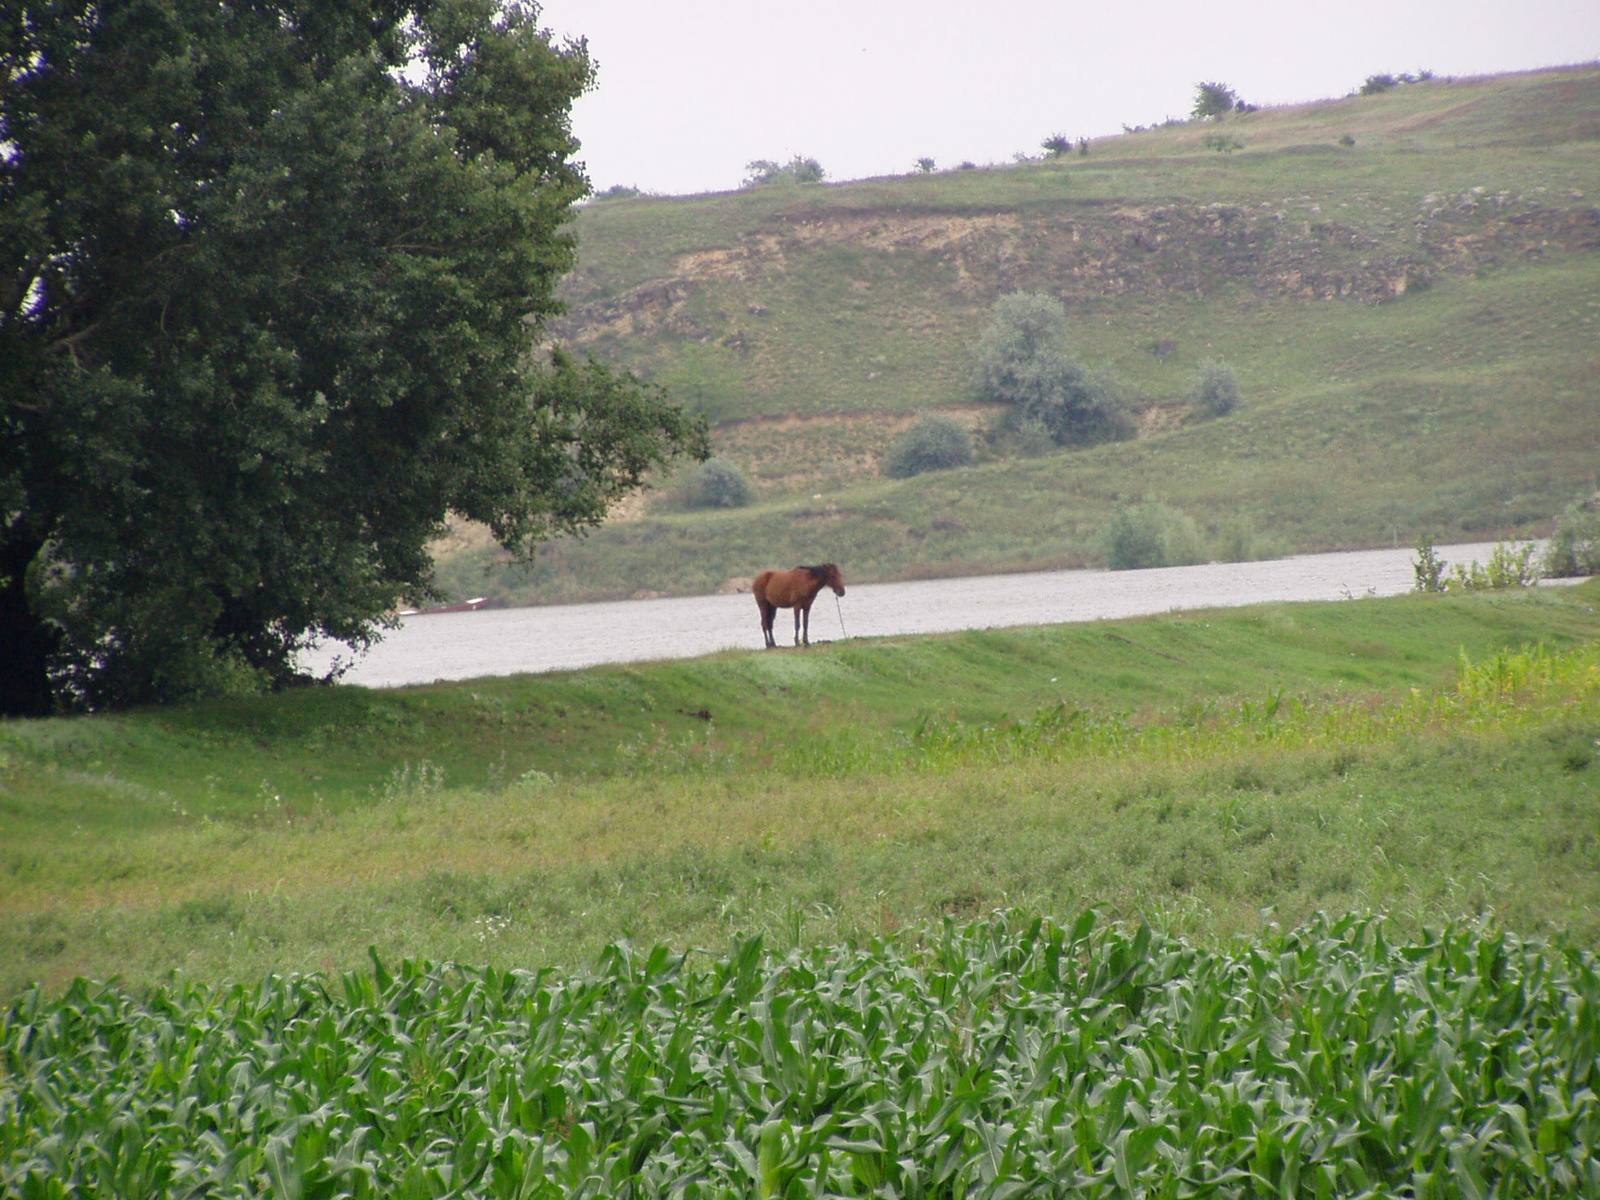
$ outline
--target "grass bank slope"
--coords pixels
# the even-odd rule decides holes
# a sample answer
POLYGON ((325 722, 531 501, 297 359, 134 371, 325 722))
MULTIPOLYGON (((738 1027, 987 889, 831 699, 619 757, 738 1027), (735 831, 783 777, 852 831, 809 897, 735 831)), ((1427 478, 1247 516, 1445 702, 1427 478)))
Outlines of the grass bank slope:
POLYGON ((944 913, 970 915, 1007 902, 1063 913, 1087 902, 1209 938, 1256 926, 1262 906, 1277 905, 1287 921, 1319 909, 1390 908, 1405 925, 1490 911, 1516 928, 1600 939, 1600 802, 1597 584, 1510 594, 1267 606, 1118 622, 876 641, 379 692, 346 687, 203 708, 0 724, 0 990, 82 974, 149 983, 176 966, 208 979, 246 979, 271 968, 346 969, 367 952, 508 963, 582 962, 619 935, 723 947, 737 934, 763 930, 786 944, 877 935, 944 913))
POLYGON ((714 420, 716 445, 752 478, 759 502, 735 513, 683 513, 671 479, 592 538, 549 546, 530 569, 509 569, 479 537, 457 541, 440 556, 447 590, 513 603, 705 592, 771 564, 837 559, 863 580, 1099 563, 1101 531, 1119 500, 1155 495, 1192 516, 1207 535, 1259 554, 1531 533, 1596 484, 1600 311, 1600 68, 1412 84, 1392 91, 1099 139, 1085 156, 849 183, 595 203, 580 216, 581 268, 567 283, 566 340, 647 372, 714 420), (938 409, 980 429, 993 415, 972 403, 970 358, 996 296, 1020 288, 1060 298, 1080 357, 1121 377, 1135 398, 1138 440, 1026 459, 988 448, 973 467, 900 482, 882 477, 884 454, 915 414, 938 409), (1182 396, 1199 361, 1221 357, 1237 370, 1245 403, 1232 417, 1200 422, 1182 396), (1219 131, 1243 145, 1226 155, 1205 146, 1219 131))

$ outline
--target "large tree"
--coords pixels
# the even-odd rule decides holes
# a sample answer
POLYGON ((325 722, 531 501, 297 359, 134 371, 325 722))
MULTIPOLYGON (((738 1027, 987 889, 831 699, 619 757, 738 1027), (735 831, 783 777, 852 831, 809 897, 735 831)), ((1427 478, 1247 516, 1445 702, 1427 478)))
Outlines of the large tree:
POLYGON ((494 0, 5 0, 0 11, 0 714, 142 702, 294 681, 296 650, 317 637, 369 642, 396 600, 430 593, 429 542, 452 511, 487 523, 506 546, 526 554, 539 539, 588 527, 652 466, 684 453, 705 457, 705 428, 635 378, 534 348, 575 252, 569 209, 588 189, 569 126, 570 105, 593 81, 584 43, 553 44, 531 4, 494 0))

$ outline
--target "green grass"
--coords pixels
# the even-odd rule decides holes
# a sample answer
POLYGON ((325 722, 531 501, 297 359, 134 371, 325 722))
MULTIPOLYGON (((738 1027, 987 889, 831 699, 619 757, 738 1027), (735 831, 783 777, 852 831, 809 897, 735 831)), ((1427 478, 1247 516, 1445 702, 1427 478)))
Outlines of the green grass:
POLYGON ((176 966, 208 979, 248 979, 267 969, 346 970, 374 944, 384 953, 523 963, 581 963, 619 935, 717 947, 748 931, 796 930, 807 942, 887 933, 942 913, 971 914, 1012 902, 1060 913, 1085 903, 1210 939, 1252 928, 1264 904, 1295 920, 1319 909, 1386 908, 1406 927, 1490 910, 1521 932, 1564 930, 1587 945, 1600 935, 1600 877, 1592 870, 1600 712, 1584 656, 1600 629, 1594 584, 1519 593, 1269 606, 1120 622, 838 643, 802 652, 729 653, 698 660, 383 691, 341 687, 196 709, 5 724, 0 738, 0 993, 37 978, 56 988, 78 973, 148 985, 176 966), (1503 664, 1534 643, 1570 666, 1566 677, 1523 685, 1518 706, 1460 690, 1459 658, 1503 664), (1439 688, 1471 702, 1439 708, 1439 688))

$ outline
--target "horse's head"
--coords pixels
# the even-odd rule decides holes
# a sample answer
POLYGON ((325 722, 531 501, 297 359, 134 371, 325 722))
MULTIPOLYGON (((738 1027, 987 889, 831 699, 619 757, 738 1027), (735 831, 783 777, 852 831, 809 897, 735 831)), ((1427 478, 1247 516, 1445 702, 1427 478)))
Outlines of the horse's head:
POLYGON ((825 573, 823 580, 825 586, 829 587, 839 596, 844 596, 845 588, 840 570, 837 564, 829 563, 824 565, 822 569, 825 573))

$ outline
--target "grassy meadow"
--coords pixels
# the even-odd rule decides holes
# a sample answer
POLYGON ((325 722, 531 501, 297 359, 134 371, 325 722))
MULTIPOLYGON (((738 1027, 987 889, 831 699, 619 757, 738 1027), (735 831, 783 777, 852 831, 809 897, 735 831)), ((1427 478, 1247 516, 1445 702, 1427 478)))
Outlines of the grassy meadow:
POLYGON ((0 736, 0 992, 87 975, 148 987, 176 968, 205 979, 248 979, 272 969, 343 971, 381 954, 580 966, 616 937, 716 948, 755 931, 795 944, 891 933, 947 913, 968 916, 1011 904, 1064 913, 1084 904, 1213 940, 1258 928, 1263 907, 1295 922, 1316 910, 1387 909, 1407 926, 1488 912, 1524 933, 1563 931, 1588 944, 1600 936, 1600 875, 1595 872, 1596 583, 1506 593, 1268 606, 1125 621, 832 643, 805 651, 731 652, 700 659, 386 690, 340 687, 198 707, 4 724, 0 736), (1513 690, 1514 702, 1450 708, 1470 683, 1460 664, 1490 662, 1531 645, 1568 664, 1561 681, 1513 690))

